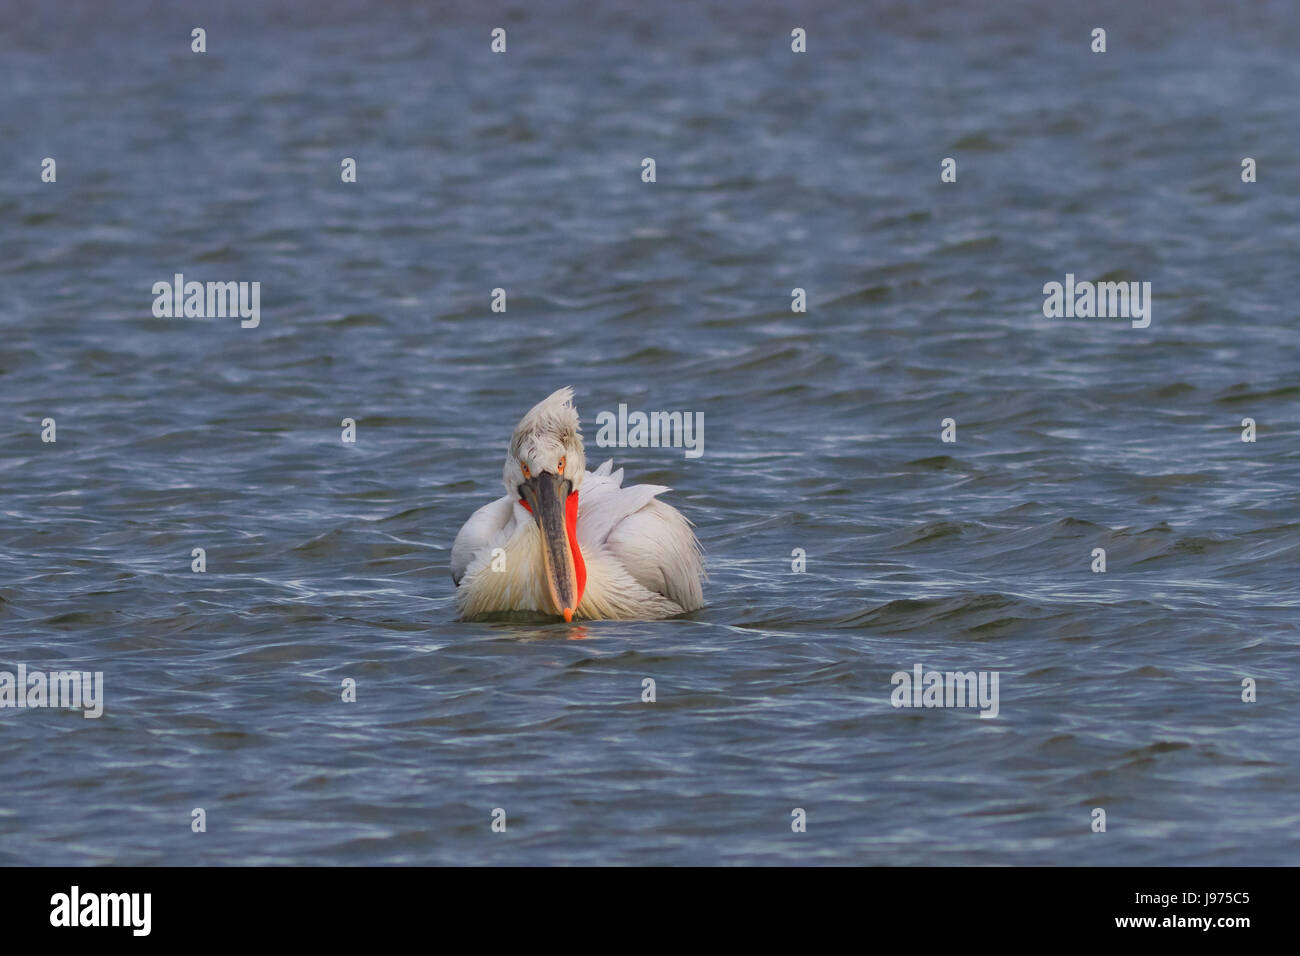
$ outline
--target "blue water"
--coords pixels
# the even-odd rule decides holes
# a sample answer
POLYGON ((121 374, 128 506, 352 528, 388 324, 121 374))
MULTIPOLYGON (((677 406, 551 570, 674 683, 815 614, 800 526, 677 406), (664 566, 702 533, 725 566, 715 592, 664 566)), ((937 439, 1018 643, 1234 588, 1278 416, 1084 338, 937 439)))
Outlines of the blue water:
POLYGON ((0 864, 847 863, 890 864, 1296 864, 1300 675, 1300 357, 1294 299, 1300 242, 1300 9, 1293 4, 741 4, 717 3, 291 4, 65 3, 0 8, 0 669, 103 671, 105 714, 94 721, 68 709, 0 709, 0 864), (630 480, 665 484, 706 547, 706 608, 683 619, 641 623, 457 623, 447 565, 453 535, 473 509, 497 495, 509 431, 532 403, 573 384, 594 465, 612 455, 630 480), (915 667, 999 673, 1000 713, 891 707, 891 675, 915 667), (594 416, 618 407, 704 413, 704 456, 672 448, 596 449, 594 416), (1044 318, 1042 286, 1066 277, 1152 283, 1152 321, 1044 318), (186 279, 261 282, 261 321, 153 317, 153 283, 186 279), (190 52, 192 27, 206 27, 208 53, 190 52), (808 53, 790 52, 793 27, 808 30, 808 53), (495 26, 508 30, 505 56, 488 49, 495 26), (1107 29, 1107 53, 1089 52, 1093 27, 1107 29), (1258 182, 1241 182, 1242 158, 1257 159, 1258 182), (357 160, 357 183, 340 182, 343 157, 357 160), (957 159, 957 182, 939 182, 944 157, 957 159), (791 312, 792 288, 807 290, 808 312, 791 312), (57 159, 57 182, 40 181, 43 158, 57 159))

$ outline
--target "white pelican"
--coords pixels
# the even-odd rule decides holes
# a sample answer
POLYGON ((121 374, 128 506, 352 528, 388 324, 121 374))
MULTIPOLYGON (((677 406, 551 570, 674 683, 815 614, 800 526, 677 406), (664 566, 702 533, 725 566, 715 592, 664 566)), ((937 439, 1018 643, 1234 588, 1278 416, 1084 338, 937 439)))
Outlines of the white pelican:
POLYGON ((701 550, 690 524, 676 509, 656 499, 667 487, 651 485, 622 486, 623 470, 613 472, 610 460, 593 472, 587 471, 578 413, 572 402, 573 389, 563 387, 529 410, 514 431, 502 473, 506 495, 478 509, 461 528, 451 550, 451 571, 462 620, 501 612, 528 611, 574 619, 657 619, 695 610, 703 605, 701 550))

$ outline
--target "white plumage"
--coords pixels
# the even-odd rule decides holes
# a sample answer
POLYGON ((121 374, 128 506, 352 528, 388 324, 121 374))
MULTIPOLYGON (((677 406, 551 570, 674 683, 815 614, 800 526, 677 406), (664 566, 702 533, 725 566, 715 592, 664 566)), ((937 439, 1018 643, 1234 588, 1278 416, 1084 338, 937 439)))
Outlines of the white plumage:
POLYGON ((608 461, 594 471, 587 471, 579 423, 570 388, 562 388, 528 411, 515 430, 502 474, 507 495, 478 509, 459 531, 452 548, 451 569, 460 616, 465 619, 518 610, 587 619, 657 619, 695 610, 703 605, 701 549, 689 523, 678 511, 655 497, 670 489, 654 485, 623 486, 623 471, 608 461))

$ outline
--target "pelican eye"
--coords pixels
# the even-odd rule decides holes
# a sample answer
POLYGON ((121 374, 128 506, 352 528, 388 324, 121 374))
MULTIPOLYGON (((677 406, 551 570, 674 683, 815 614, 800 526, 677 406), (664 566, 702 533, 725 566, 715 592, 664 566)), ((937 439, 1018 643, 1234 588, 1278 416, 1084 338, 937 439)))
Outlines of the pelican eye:
POLYGON ((562 475, 564 474, 566 458, 562 456, 559 460, 557 467, 557 474, 562 475))
POLYGON ((531 478, 530 470, 527 464, 521 464, 521 467, 523 476, 526 480, 531 478))

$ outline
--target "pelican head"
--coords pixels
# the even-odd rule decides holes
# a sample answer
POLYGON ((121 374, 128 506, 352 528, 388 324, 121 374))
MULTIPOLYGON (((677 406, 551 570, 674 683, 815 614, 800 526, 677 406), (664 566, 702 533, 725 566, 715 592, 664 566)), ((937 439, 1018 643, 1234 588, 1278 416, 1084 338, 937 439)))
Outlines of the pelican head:
POLYGON ((586 471, 585 456, 578 413, 572 402, 573 388, 565 387, 556 391, 532 408, 514 430, 503 471, 503 479, 507 494, 515 497, 533 516, 541 535, 542 560, 549 594, 556 612, 570 622, 582 598, 586 580, 586 569, 577 541, 578 493, 586 471))

